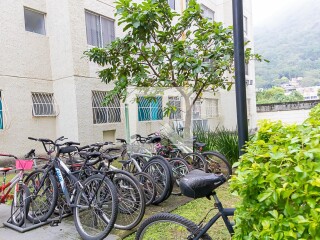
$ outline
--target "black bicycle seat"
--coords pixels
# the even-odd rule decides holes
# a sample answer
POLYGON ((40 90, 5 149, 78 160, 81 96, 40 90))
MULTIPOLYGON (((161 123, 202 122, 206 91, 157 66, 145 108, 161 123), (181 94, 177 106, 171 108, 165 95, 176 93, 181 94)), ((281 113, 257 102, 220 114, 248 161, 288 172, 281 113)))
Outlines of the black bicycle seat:
POLYGON ((150 138, 147 142, 148 143, 154 143, 152 144, 157 143, 161 142, 161 137, 159 136, 154 136, 150 138))
POLYGON ((100 156, 102 154, 99 152, 79 152, 79 155, 84 158, 87 159, 96 158, 100 156))
POLYGON ((60 153, 64 154, 78 151, 78 148, 74 146, 66 146, 68 147, 63 147, 59 149, 59 153, 60 153))
POLYGON ((206 146, 206 143, 195 142, 195 145, 198 147, 202 147, 206 146))
POLYGON ((188 197, 195 198, 200 198, 205 197, 210 195, 214 189, 226 182, 226 178, 222 175, 217 175, 210 173, 206 173, 200 170, 195 169, 197 170, 193 170, 183 178, 180 181, 180 187, 182 194, 188 197))

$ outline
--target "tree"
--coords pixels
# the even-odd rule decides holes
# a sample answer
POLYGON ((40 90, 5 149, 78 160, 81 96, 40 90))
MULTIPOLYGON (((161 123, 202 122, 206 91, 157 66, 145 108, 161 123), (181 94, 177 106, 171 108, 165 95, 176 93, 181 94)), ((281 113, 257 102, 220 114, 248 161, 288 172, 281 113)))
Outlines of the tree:
MULTIPOLYGON (((85 53, 91 60, 105 68, 99 72, 99 76, 105 84, 113 81, 115 86, 109 93, 105 101, 111 101, 116 94, 122 99, 127 98, 127 86, 144 87, 161 87, 176 88, 184 99, 186 107, 185 126, 185 132, 189 132, 191 124, 192 106, 205 90, 215 91, 220 88, 230 90, 234 82, 227 76, 233 73, 233 59, 234 55, 232 27, 224 27, 222 23, 210 21, 202 17, 200 5, 194 0, 189 1, 188 8, 180 15, 172 10, 166 0, 145 0, 139 4, 129 0, 118 0, 116 4, 117 15, 119 19, 119 25, 123 25, 123 30, 127 34, 122 38, 118 38, 105 48, 93 48, 85 53)), ((259 55, 251 53, 251 49, 247 48, 245 52, 247 62, 252 58, 261 59, 259 55)), ((167 106, 168 110, 173 109, 167 106)), ((168 115, 171 111, 166 111, 168 115)))
POLYGON ((293 91, 288 95, 285 94, 285 90, 283 88, 279 87, 274 87, 265 91, 257 92, 257 104, 277 103, 286 102, 290 102, 303 101, 304 99, 303 95, 296 91, 293 91))

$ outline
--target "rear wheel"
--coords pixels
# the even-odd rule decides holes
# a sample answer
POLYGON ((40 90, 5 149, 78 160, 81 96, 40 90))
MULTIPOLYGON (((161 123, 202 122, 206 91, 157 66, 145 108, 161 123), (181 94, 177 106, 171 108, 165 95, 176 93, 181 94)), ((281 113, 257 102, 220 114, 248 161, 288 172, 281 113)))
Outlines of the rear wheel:
MULTIPOLYGON (((136 235, 135 240, 156 239, 176 240, 180 240, 193 239, 192 236, 200 231, 199 227, 193 222, 178 215, 167 213, 160 213, 151 217, 144 221, 137 231, 136 235)), ((204 234, 200 239, 207 240, 211 240, 211 238, 208 234, 204 234)))
POLYGON ((15 186, 14 198, 13 198, 11 206, 11 223, 17 226, 21 227, 24 223, 24 221, 28 212, 30 203, 30 192, 27 186, 26 185, 17 183, 15 186))
POLYGON ((173 176, 175 181, 175 185, 173 189, 172 194, 177 195, 181 194, 181 192, 179 188, 180 179, 184 177, 185 175, 189 173, 189 172, 192 168, 184 159, 180 158, 173 158, 169 160, 170 165, 172 166, 173 176))

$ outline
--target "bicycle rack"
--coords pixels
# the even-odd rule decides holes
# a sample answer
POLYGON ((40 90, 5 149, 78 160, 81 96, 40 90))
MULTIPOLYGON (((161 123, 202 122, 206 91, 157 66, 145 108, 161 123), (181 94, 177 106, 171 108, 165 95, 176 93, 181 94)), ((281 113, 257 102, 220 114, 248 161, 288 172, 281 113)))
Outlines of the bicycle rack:
POLYGON ((47 220, 43 222, 38 223, 34 223, 30 222, 26 219, 26 213, 24 216, 24 223, 21 227, 17 226, 12 223, 12 215, 14 215, 18 210, 15 211, 3 225, 9 228, 18 232, 23 233, 40 227, 44 225, 50 224, 51 228, 52 227, 58 226, 59 223, 61 223, 62 218, 65 218, 72 215, 72 213, 63 213, 63 209, 61 208, 59 208, 59 213, 53 213, 51 217, 47 220))

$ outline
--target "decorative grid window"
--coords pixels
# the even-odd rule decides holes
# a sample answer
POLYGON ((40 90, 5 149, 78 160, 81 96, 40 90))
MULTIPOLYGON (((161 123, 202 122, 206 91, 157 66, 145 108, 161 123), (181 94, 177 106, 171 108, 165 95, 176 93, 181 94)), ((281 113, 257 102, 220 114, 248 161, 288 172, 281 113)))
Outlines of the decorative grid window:
POLYGON ((193 119, 201 119, 201 102, 202 101, 198 100, 194 103, 193 108, 193 115, 192 113, 193 119))
POLYGON ((171 9, 175 9, 175 0, 168 0, 168 3, 171 8, 171 9))
POLYGON ((2 98, 1 93, 2 93, 0 89, 0 130, 4 129, 4 116, 2 102, 2 98))
POLYGON ((244 34, 247 35, 248 33, 248 19, 245 15, 243 19, 243 23, 244 25, 243 26, 244 30, 244 34))
POLYGON ((26 8, 24 8, 25 27, 25 30, 31 32, 37 33, 39 34, 46 35, 45 24, 45 14, 37 11, 26 8))
POLYGON ((32 98, 33 106, 32 110, 33 116, 56 116, 57 114, 53 93, 32 93, 32 98))
POLYGON ((214 18, 215 12, 207 7, 205 5, 201 4, 202 14, 203 17, 208 19, 209 21, 214 22, 214 18))
POLYGON ((85 11, 86 30, 87 36, 87 43, 90 45, 99 47, 103 47, 107 44, 112 42, 115 38, 115 33, 114 20, 112 20, 98 14, 87 11, 85 11))
POLYGON ((207 118, 210 118, 219 116, 218 105, 218 99, 206 99, 206 114, 207 118))
POLYGON ((92 91, 92 99, 93 119, 93 124, 112 123, 121 122, 121 118, 120 101, 118 97, 115 97, 109 104, 105 105, 104 106, 104 102, 107 92, 105 91, 92 91))
POLYGON ((162 104, 162 98, 161 96, 157 96, 157 97, 151 99, 151 98, 142 97, 138 97, 138 120, 141 121, 148 121, 161 120, 163 119, 162 104))
POLYGON ((169 105, 173 106, 177 109, 176 110, 175 112, 171 112, 169 118, 169 119, 173 119, 178 120, 182 119, 181 112, 181 98, 177 96, 170 96, 172 97, 168 97, 169 103, 169 105))

